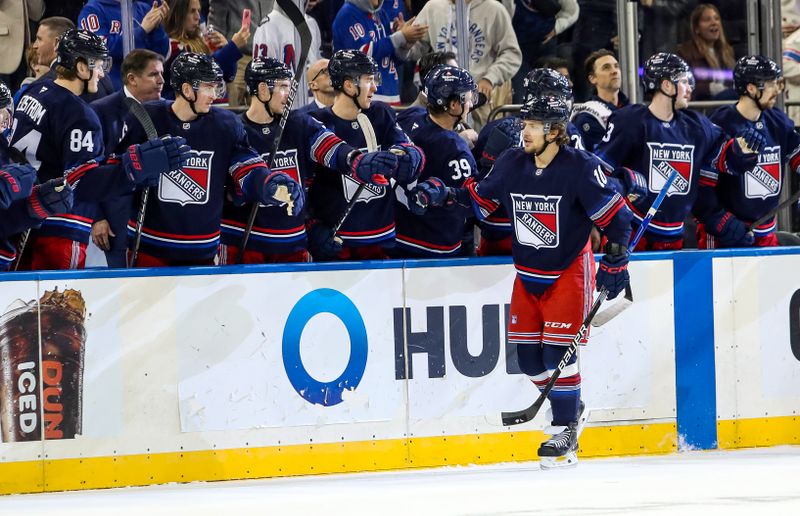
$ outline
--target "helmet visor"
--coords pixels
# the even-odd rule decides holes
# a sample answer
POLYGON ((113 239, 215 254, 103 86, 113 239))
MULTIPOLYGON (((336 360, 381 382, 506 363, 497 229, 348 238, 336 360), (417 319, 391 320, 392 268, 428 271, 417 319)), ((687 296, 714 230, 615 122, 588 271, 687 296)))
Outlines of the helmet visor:
POLYGON ((694 75, 690 71, 686 71, 676 75, 672 80, 676 83, 682 83, 688 86, 693 90, 696 88, 696 83, 694 75))
POLYGON ((380 86, 382 82, 382 77, 378 74, 367 74, 360 76, 358 83, 361 89, 368 89, 372 87, 373 84, 376 88, 380 86))
POLYGON ((223 97, 225 90, 225 86, 224 82, 220 81, 214 82, 200 82, 197 88, 198 92, 205 94, 203 95, 212 96, 218 99, 223 97))
POLYGON ((113 62, 113 58, 109 56, 104 57, 92 58, 87 59, 87 61, 89 68, 94 69, 101 71, 105 74, 109 72, 112 66, 113 62))

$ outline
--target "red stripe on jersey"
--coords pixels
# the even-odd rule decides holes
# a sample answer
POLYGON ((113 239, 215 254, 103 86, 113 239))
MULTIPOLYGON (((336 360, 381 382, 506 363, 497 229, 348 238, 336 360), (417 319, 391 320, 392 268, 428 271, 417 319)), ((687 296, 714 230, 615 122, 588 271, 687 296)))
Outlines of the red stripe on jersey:
POLYGON ((80 166, 67 173, 66 179, 69 184, 73 185, 77 182, 90 170, 97 167, 99 164, 92 162, 80 166))
MULTIPOLYGON (((143 228, 143 232, 151 235, 171 238, 178 240, 193 240, 214 238, 220 235, 220 231, 218 230, 210 234, 202 235, 181 235, 158 231, 148 228, 143 228)), ((129 220, 128 227, 136 227, 136 220, 129 220)))
POLYGON ((562 274, 565 270, 542 270, 524 266, 520 264, 515 264, 516 269, 520 270, 534 274, 537 274, 549 276, 558 276, 562 274))
POLYGON ((724 145, 721 151, 720 151, 718 160, 717 164, 717 168, 720 172, 724 173, 728 173, 726 163, 726 159, 727 153, 734 140, 730 138, 724 145))
POLYGON ((620 197, 617 202, 607 211, 605 215, 598 219, 593 222, 601 228, 606 228, 613 218, 626 203, 620 197))
POLYGON ((717 183, 717 182, 709 178, 707 178, 703 176, 701 176, 699 180, 699 184, 702 186, 706 186, 715 187, 717 183))
POLYGON ((790 166, 793 171, 798 171, 798 167, 800 167, 800 152, 797 152, 790 160, 790 166))
POLYGON ((466 186, 471 197, 478 205, 480 207, 489 213, 494 212, 498 207, 500 205, 492 201, 481 196, 476 192, 477 183, 471 183, 466 186))
POLYGON ((384 232, 389 231, 394 228, 395 225, 393 221, 392 223, 382 228, 377 229, 368 231, 362 231, 358 232, 350 231, 339 231, 338 234, 344 236, 367 236, 384 233, 384 232))
POLYGON ((335 135, 331 134, 332 135, 325 136, 319 144, 315 153, 315 159, 318 163, 325 164, 325 157, 332 147, 343 141, 335 135))
MULTIPOLYGON (((304 225, 300 225, 296 227, 288 229, 276 229, 260 227, 254 225, 252 230, 266 233, 279 234, 287 234, 296 233, 304 229, 306 227, 304 225)), ((238 228, 245 228, 246 224, 241 222, 236 221, 227 219, 222 219, 222 223, 226 225, 232 226, 238 228)))
POLYGON ((440 245, 421 240, 416 239, 403 235, 398 234, 397 238, 425 247, 432 249, 440 250, 445 251, 453 251, 457 249, 461 246, 461 242, 451 245, 440 245))
POLYGON ((266 168, 266 167, 263 163, 255 163, 245 166, 239 168, 234 171, 232 175, 233 179, 238 183, 243 179, 243 177, 247 175, 252 169, 259 168, 266 168))
POLYGON ((581 381, 581 377, 579 373, 575 375, 566 377, 561 376, 556 380, 555 385, 564 386, 571 386, 580 385, 581 381))

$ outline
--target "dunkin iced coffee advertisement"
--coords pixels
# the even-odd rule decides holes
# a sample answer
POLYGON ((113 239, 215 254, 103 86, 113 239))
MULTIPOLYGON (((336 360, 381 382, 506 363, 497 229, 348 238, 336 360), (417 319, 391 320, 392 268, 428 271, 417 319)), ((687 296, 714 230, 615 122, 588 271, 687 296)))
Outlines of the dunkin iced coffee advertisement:
POLYGON ((69 282, 4 282, 0 299, 0 434, 3 443, 44 440, 74 439, 84 435, 103 436, 113 435, 122 427, 118 408, 121 396, 118 366, 115 361, 116 310, 109 310, 109 304, 116 305, 108 290, 91 281, 69 282), (105 340, 113 340, 107 346, 101 345, 105 340), (99 317, 92 314, 92 309, 99 313, 99 317))
POLYGON ((41 298, 12 304, 0 318, 0 421, 3 442, 29 441, 34 440, 72 438, 81 434, 84 361, 86 305, 80 291, 71 289, 60 292, 55 289, 44 293, 41 298))

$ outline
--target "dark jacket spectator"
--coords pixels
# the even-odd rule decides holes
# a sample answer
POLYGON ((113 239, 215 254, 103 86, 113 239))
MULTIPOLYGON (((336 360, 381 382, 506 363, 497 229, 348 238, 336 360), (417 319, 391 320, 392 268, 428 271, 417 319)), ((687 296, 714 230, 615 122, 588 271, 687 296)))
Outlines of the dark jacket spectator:
POLYGON ((727 41, 721 22, 719 11, 716 7, 710 4, 699 4, 692 12, 690 17, 691 39, 680 45, 677 53, 686 60, 692 69, 697 85, 693 96, 694 100, 729 99, 738 98, 733 92, 732 70, 735 65, 735 61, 733 49, 727 41))

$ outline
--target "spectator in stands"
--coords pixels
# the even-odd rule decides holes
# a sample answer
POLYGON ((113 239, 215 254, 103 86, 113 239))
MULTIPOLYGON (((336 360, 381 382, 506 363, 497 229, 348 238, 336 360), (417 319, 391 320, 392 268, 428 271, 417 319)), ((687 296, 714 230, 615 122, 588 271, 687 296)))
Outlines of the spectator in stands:
POLYGON ((309 114, 314 111, 326 107, 332 106, 335 98, 335 90, 333 89, 328 69, 329 59, 319 59, 310 66, 306 74, 306 80, 313 97, 312 101, 297 110, 309 114))
POLYGON ((16 104, 27 86, 47 73, 53 65, 56 59, 56 49, 58 37, 68 29, 75 28, 75 24, 69 19, 62 17, 44 18, 39 24, 34 41, 30 49, 32 55, 30 59, 29 66, 32 70, 33 76, 25 79, 14 98, 16 104))
MULTIPOLYGON (((56 68, 57 66, 55 50, 58 38, 66 31, 75 27, 71 20, 59 17, 45 19, 41 21, 34 46, 37 50, 37 59, 41 65, 49 66, 49 70, 28 85, 44 80, 55 80, 57 76, 56 68)), ((88 103, 111 94, 115 89, 113 81, 105 74, 98 82, 96 93, 90 93, 87 87, 79 97, 88 103)), ((24 91, 21 87, 20 92, 24 91)))
MULTIPOLYGON (((599 49, 614 50, 613 40, 618 34, 616 0, 578 0, 580 15, 574 26, 572 33, 572 60, 577 74, 581 73, 577 68, 583 64, 591 53, 599 49)), ((581 101, 587 99, 592 93, 590 85, 580 80, 575 82, 573 91, 576 99, 581 101)))
POLYGON ((609 117, 613 111, 628 104, 628 98, 621 91, 621 74, 619 64, 614 54, 610 50, 602 49, 589 54, 584 64, 586 80, 593 86, 594 93, 587 102, 575 105, 573 111, 571 120, 580 132, 586 149, 592 151, 605 134, 609 117))
POLYGON ((556 37, 575 23, 579 16, 579 6, 577 0, 515 0, 515 8, 512 23, 522 54, 522 63, 513 80, 513 103, 522 103, 525 96, 523 82, 536 60, 544 56, 555 56, 557 51, 556 37))
MULTIPOLYGON (((286 64, 294 72, 298 64, 301 51, 296 47, 299 43, 299 36, 292 22, 279 6, 275 4, 273 9, 264 19, 257 29, 253 39, 252 54, 253 58, 262 57, 270 57, 286 64)), ((309 100, 303 93, 308 92, 308 84, 305 76, 309 65, 321 59, 321 38, 319 26, 314 18, 306 14, 305 19, 309 27, 312 37, 311 44, 306 63, 306 69, 300 76, 297 94, 293 104, 295 108, 309 104, 309 100)))
MULTIPOLYGON (((785 81, 785 101, 800 101, 800 27, 783 40, 783 74, 785 81)), ((800 125, 800 106, 787 106, 787 113, 796 125, 800 125)))
POLYGON ((414 24, 414 18, 407 21, 396 20, 396 31, 391 33, 393 20, 389 19, 387 13, 382 10, 383 0, 347 0, 333 21, 333 51, 349 49, 360 50, 375 60, 380 76, 378 89, 374 99, 396 105, 400 103, 397 64, 404 60, 406 52, 401 51, 401 47, 406 47, 420 40, 429 28, 424 23, 414 24))
POLYGON ((237 62, 243 55, 239 48, 245 47, 250 36, 250 27, 240 27, 229 42, 218 30, 209 30, 204 34, 201 26, 200 5, 200 0, 172 0, 170 11, 164 22, 165 29, 169 37, 169 51, 163 67, 166 71, 164 88, 162 94, 164 98, 175 99, 175 93, 170 86, 169 73, 171 64, 177 56, 186 51, 212 55, 213 58, 222 69, 225 82, 231 82, 235 77, 237 69, 237 62))
MULTIPOLYGON (((105 148, 111 153, 122 139, 124 121, 129 111, 126 99, 130 98, 141 103, 160 99, 164 83, 163 72, 163 58, 160 54, 144 49, 135 49, 126 56, 121 66, 124 86, 122 90, 91 103, 90 106, 97 114, 102 127, 105 148)), ((127 195, 99 203, 97 213, 91 231, 91 241, 105 253, 107 266, 117 268, 126 268, 127 231, 126 227, 132 212, 132 195, 127 195)))
POLYGON ((713 4, 698 4, 690 15, 691 39, 680 45, 677 52, 691 67, 696 81, 696 88, 694 92, 694 100, 729 99, 737 99, 733 89, 732 72, 735 62, 733 49, 727 40, 721 22, 719 10, 713 4))
MULTIPOLYGON (((213 27, 225 36, 229 41, 241 28, 241 16, 236 16, 246 9, 251 9, 251 19, 250 26, 251 34, 255 34, 258 24, 270 13, 275 0, 209 0, 208 5, 208 25, 213 27)), ((244 72, 251 59, 250 54, 254 44, 251 37, 243 50, 243 57, 238 61, 236 75, 233 81, 227 85, 230 106, 242 106, 247 105, 247 90, 244 80, 244 72)))
MULTIPOLYGON (((471 112, 474 129, 479 130, 485 123, 494 104, 506 104, 509 100, 510 80, 519 69, 522 59, 522 54, 507 10, 501 3, 493 0, 472 0, 468 2, 469 22, 471 26, 468 44, 470 50, 469 61, 469 72, 477 82, 478 90, 491 100, 481 108, 471 112)), ((416 24, 426 24, 428 28, 424 36, 410 49, 409 58, 418 59, 423 55, 432 51, 451 51, 456 52, 457 34, 455 19, 455 6, 453 0, 430 0, 422 9, 416 19, 416 24)))
POLYGON ((16 0, 0 2, 0 81, 6 83, 12 91, 16 91, 26 74, 27 68, 26 51, 29 46, 30 40, 29 21, 36 21, 41 18, 44 7, 42 0, 16 0))
MULTIPOLYGON (((113 59, 112 68, 109 75, 115 90, 122 88, 121 65, 123 58, 123 48, 121 8, 118 0, 89 0, 80 13, 78 23, 79 27, 95 33, 105 39, 109 50, 109 56, 113 59)), ((166 56, 169 49, 169 40, 166 33, 162 27, 162 23, 166 18, 170 10, 169 4, 163 0, 133 0, 134 34, 134 48, 146 48, 166 56)))

